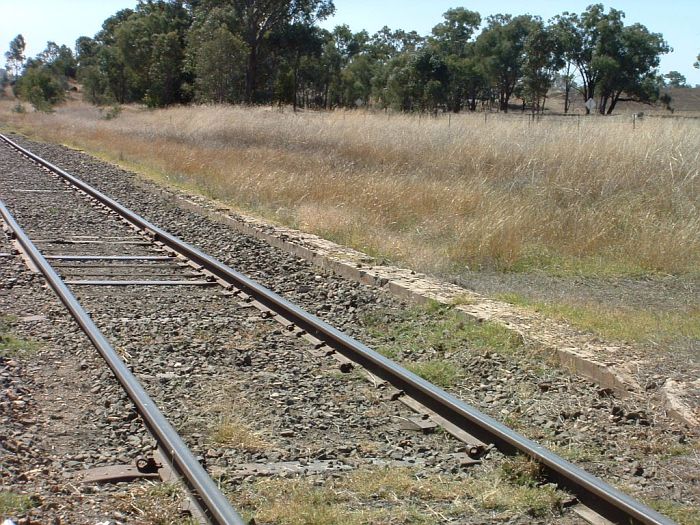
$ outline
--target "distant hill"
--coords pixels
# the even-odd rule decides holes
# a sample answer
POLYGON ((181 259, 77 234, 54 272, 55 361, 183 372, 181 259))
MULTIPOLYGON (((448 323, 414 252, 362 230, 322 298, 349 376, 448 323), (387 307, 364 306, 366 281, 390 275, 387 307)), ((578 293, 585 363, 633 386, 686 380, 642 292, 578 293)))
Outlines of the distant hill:
POLYGON ((693 88, 670 88, 668 91, 672 98, 671 106, 674 108, 675 112, 700 112, 700 87, 695 87, 693 88))
MULTIPOLYGON (((674 115, 700 116, 700 87, 693 88, 667 88, 667 91, 672 97, 671 105, 674 115)), ((642 112, 650 114, 672 114, 661 104, 651 105, 632 102, 619 102, 613 114, 633 113, 642 112)), ((547 112, 554 113, 559 113, 563 112, 564 102, 564 96, 560 93, 550 93, 546 106, 547 112)), ((570 113, 585 113, 584 102, 580 94, 577 92, 572 95, 572 101, 570 113)))

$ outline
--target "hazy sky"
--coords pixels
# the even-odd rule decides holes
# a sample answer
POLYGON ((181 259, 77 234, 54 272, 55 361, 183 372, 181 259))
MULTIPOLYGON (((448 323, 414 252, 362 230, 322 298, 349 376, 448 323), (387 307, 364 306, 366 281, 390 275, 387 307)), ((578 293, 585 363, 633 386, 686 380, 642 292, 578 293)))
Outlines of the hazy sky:
MULTIPOLYGON (((355 31, 365 29, 372 33, 386 25, 393 29, 415 30, 422 35, 428 34, 434 25, 440 22, 441 16, 448 8, 461 6, 479 12, 483 18, 491 14, 500 13, 540 15, 545 20, 566 10, 579 13, 595 0, 531 0, 527 2, 511 0, 473 0, 469 1, 449 0, 335 0, 336 15, 322 24, 326 29, 341 24, 347 24, 355 31)), ((0 0, 0 64, 4 65, 9 41, 21 32, 27 42, 27 54, 32 57, 45 48, 46 42, 50 40, 73 47, 75 40, 82 35, 92 36, 99 30, 103 20, 120 9, 135 6, 137 0, 0 0)), ((626 24, 641 23, 651 31, 662 33, 674 52, 662 57, 661 72, 680 71, 692 85, 700 84, 700 71, 692 66, 700 50, 700 0, 616 0, 612 2, 603 2, 606 7, 614 7, 626 12, 626 24)))

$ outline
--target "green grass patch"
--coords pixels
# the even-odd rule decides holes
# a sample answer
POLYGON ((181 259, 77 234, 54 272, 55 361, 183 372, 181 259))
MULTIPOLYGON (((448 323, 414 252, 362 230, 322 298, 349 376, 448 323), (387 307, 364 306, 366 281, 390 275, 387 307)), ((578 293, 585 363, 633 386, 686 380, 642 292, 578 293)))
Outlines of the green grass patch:
POLYGON ((461 371, 454 363, 444 360, 431 360, 404 364, 406 368, 412 372, 433 384, 445 388, 452 386, 461 376, 461 371))
POLYGON ((477 322, 451 306, 432 301, 423 305, 415 306, 399 312, 387 311, 370 314, 364 318, 363 322, 372 336, 380 341, 376 346, 379 352, 390 358, 411 360, 422 352, 430 350, 439 355, 448 355, 465 348, 510 353, 522 346, 522 341, 517 334, 498 324, 489 322, 477 322))
POLYGON ((606 338, 629 342, 662 344, 685 338, 692 339, 700 339, 700 309, 690 309, 683 311, 665 311, 610 307, 595 303, 570 304, 535 301, 518 294, 511 293, 497 295, 498 300, 532 309, 546 316, 564 320, 578 328, 596 333, 606 338))
POLYGON ((11 358, 23 355, 35 351, 38 346, 35 342, 21 339, 16 337, 12 332, 12 325, 16 322, 14 318, 6 316, 0 316, 0 357, 7 358, 11 358))
POLYGON ((668 500, 653 500, 647 502, 650 506, 662 514, 670 518, 680 525, 700 525, 700 509, 696 506, 676 502, 668 500))
POLYGON ((559 254, 544 246, 528 247, 512 264, 499 266, 500 270, 508 272, 519 273, 542 272, 555 277, 592 277, 599 278, 622 277, 638 278, 658 274, 658 270, 646 268, 631 259, 619 260, 613 255, 587 256, 576 256, 559 254))
POLYGON ((582 463, 600 461, 605 457, 605 451, 594 445, 586 444, 582 443, 570 444, 563 446, 553 442, 545 444, 547 447, 558 455, 571 462, 576 463, 582 463))
POLYGON ((519 486, 530 487, 536 486, 542 480, 542 465, 536 462, 527 456, 519 455, 507 458, 502 463, 500 467, 503 478, 519 486))
POLYGON ((0 518, 3 518, 24 513, 37 506, 37 502, 29 496, 17 494, 12 492, 0 492, 0 518))

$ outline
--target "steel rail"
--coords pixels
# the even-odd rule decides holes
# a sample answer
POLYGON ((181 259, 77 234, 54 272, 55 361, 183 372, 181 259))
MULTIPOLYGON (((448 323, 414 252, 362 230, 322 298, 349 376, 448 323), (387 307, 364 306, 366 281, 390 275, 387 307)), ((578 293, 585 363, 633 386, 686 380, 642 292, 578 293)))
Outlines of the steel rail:
POLYGON ((140 384, 62 280, 21 228, 2 201, 0 201, 0 215, 25 253, 39 269, 55 292, 106 362, 137 409, 148 429, 158 442, 167 458, 184 480, 211 522, 217 525, 245 525, 246 523, 236 512, 178 434, 140 384))
POLYGON ((79 179, 20 146, 1 134, 0 137, 10 145, 94 198, 171 249, 181 254, 218 277, 253 297, 260 303, 348 358, 357 363, 447 420, 487 443, 492 443, 503 453, 523 453, 542 465, 548 478, 571 491, 582 503, 610 521, 621 524, 674 525, 673 521, 550 451, 543 446, 523 436, 409 371, 237 271, 161 229, 79 179))

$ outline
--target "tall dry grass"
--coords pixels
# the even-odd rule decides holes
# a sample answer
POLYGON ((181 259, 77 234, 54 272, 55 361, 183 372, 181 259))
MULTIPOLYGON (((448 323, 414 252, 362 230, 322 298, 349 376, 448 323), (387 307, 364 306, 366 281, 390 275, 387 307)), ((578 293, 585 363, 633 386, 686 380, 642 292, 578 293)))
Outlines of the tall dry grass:
POLYGON ((51 114, 13 114, 7 101, 0 106, 0 119, 36 137, 69 144, 161 174, 166 180, 193 188, 249 212, 348 244, 372 254, 394 258, 424 270, 442 272, 466 266, 519 270, 544 268, 550 271, 619 274, 652 272, 695 273, 700 266, 700 120, 647 119, 632 126, 631 118, 544 119, 538 123, 518 115, 504 116, 462 115, 437 119, 357 112, 295 113, 263 108, 217 107, 186 107, 155 111, 127 107, 117 119, 103 120, 96 109, 74 102, 51 114))

